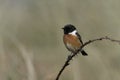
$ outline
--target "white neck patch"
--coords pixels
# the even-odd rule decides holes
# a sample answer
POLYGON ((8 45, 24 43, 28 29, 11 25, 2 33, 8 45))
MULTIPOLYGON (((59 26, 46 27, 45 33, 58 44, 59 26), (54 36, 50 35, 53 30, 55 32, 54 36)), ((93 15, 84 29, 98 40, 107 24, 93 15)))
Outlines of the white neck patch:
POLYGON ((78 36, 76 34, 77 30, 75 30, 69 33, 70 34, 76 36, 78 36))

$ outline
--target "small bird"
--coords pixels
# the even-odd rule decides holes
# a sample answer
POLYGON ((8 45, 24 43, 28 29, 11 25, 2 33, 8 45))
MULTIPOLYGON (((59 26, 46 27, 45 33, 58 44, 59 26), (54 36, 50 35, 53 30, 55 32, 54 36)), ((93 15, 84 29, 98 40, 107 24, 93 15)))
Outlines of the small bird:
MULTIPOLYGON (((70 24, 65 25, 62 29, 64 30, 64 32, 63 41, 67 49, 74 54, 74 53, 78 52, 78 51, 83 44, 82 39, 81 41, 81 37, 77 31, 74 25, 70 24)), ((87 56, 88 55, 82 48, 81 52, 83 56, 87 56)))

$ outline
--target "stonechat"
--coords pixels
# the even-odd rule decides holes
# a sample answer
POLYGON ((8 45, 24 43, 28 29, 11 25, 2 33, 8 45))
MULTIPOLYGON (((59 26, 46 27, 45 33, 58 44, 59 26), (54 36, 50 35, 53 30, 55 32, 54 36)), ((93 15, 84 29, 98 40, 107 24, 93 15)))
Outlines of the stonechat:
MULTIPOLYGON (((68 24, 66 25, 62 28, 64 31, 63 41, 67 49, 74 54, 74 53, 78 52, 78 51, 83 44, 82 39, 81 41, 81 37, 77 31, 77 30, 74 25, 68 24)), ((87 56, 88 55, 82 48, 81 52, 83 56, 87 56)))

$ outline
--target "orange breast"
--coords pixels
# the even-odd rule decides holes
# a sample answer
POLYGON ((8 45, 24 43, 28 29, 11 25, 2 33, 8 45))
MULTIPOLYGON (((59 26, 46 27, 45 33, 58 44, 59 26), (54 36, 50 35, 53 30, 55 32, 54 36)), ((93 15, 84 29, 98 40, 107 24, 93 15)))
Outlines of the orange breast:
MULTIPOLYGON (((72 47, 71 49, 79 49, 81 45, 80 41, 79 40, 76 36, 70 35, 64 35, 64 39, 63 37, 64 40, 63 40, 65 44, 69 44, 73 46, 72 47)), ((66 46, 68 49, 71 48, 66 45, 66 46)))

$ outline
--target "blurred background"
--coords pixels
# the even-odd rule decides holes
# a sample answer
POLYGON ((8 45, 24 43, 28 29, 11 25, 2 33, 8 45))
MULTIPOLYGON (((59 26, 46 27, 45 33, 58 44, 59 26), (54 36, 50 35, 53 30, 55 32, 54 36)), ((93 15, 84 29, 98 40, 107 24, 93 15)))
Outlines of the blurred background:
MULTIPOLYGON (((120 0, 0 0, 0 80, 55 80, 55 78, 65 61, 67 57, 70 53, 65 47, 63 43, 63 32, 61 29, 64 25, 68 24, 72 24, 76 26, 78 30, 82 37, 83 42, 104 36, 108 36, 114 39, 120 40, 120 4, 119 6, 120 0)), ((119 44, 104 40, 104 41, 95 42, 89 45, 84 48, 86 52, 90 55, 85 57, 80 54, 73 59, 70 64, 64 71, 60 77, 60 80, 120 80, 120 46, 119 44)))

